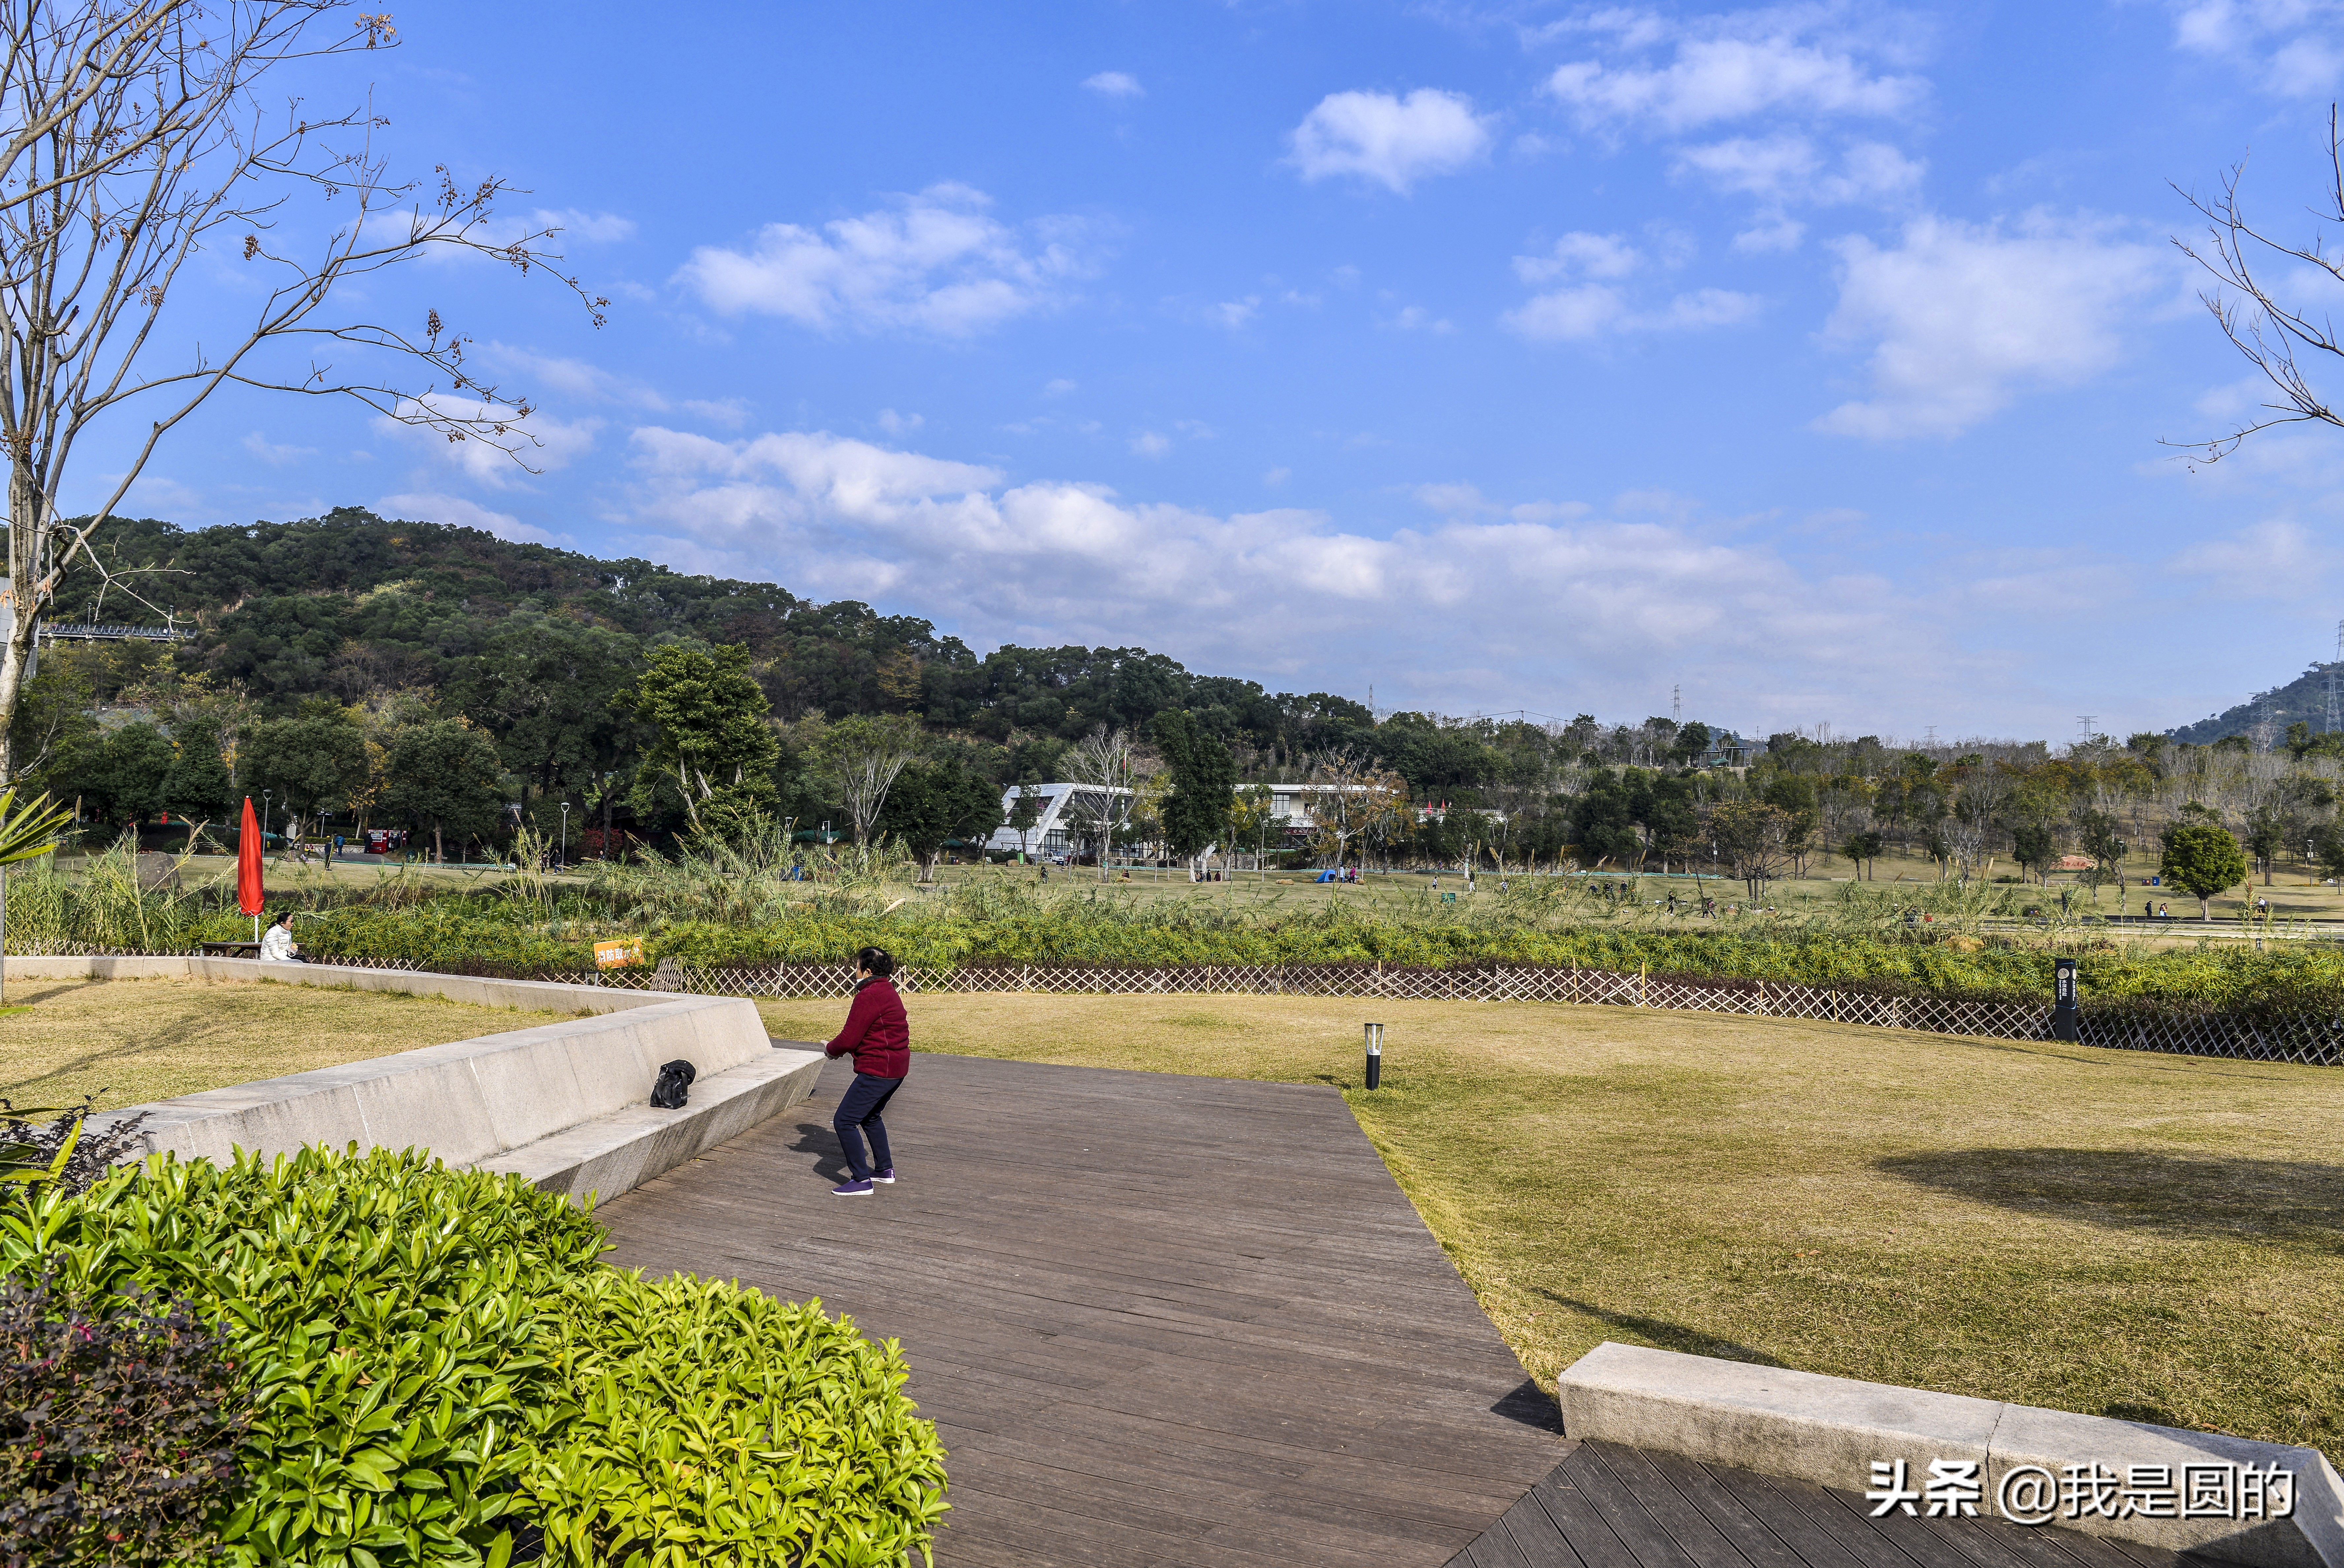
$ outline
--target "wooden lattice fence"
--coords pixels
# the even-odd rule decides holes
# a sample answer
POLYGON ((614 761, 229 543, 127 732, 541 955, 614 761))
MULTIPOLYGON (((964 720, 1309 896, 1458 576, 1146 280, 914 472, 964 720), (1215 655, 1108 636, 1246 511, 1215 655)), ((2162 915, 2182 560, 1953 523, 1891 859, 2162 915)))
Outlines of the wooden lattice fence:
MULTIPOLYGON (((965 966, 950 969, 904 966, 896 974, 899 986, 913 993, 1026 992, 1106 995, 1248 994, 1455 1001, 1533 1001, 1793 1017, 1959 1036, 2031 1040, 2051 1037, 2051 1009, 2047 1004, 1964 999, 1743 979, 1653 976, 1592 969, 1500 965, 1452 969, 1405 968, 1366 965, 1131 966, 1035 964, 965 966)), ((2313 1012, 2229 1012, 2184 1003, 2120 999, 2086 1001, 2080 1017, 2081 1043, 2115 1048, 2329 1066, 2344 1065, 2344 1018, 2313 1012)), ((544 976, 638 988, 792 999, 844 997, 854 986, 852 966, 781 965, 700 967, 669 963, 658 968, 544 976)))

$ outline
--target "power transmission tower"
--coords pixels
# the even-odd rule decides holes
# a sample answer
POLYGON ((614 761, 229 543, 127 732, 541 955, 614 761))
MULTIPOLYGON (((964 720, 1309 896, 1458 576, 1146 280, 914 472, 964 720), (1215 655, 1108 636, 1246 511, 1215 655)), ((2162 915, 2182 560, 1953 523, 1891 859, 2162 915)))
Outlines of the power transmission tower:
POLYGON ((2344 666, 2344 621, 2339 621, 2336 659, 2329 664, 2326 673, 2326 707, 2325 730, 2330 733, 2344 730, 2344 718, 2339 717, 2339 666, 2344 666))
MULTIPOLYGON (((1678 727, 1682 728, 1682 688, 1680 683, 1672 686, 1672 720, 1678 727)), ((2344 629, 2339 629, 2339 643, 2344 645, 2344 629)))
POLYGON ((2078 715, 2079 735, 2079 744, 2088 745, 2096 734, 2096 715, 2078 715))

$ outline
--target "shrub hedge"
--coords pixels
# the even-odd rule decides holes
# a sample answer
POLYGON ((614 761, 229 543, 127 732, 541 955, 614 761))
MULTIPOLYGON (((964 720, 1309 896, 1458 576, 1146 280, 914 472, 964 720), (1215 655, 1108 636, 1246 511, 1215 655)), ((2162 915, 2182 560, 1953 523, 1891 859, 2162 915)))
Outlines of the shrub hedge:
POLYGON ((252 1415, 237 1448, 238 1486, 210 1522, 228 1563, 332 1568, 500 1567, 541 1531, 549 1564, 805 1564, 850 1568, 927 1551, 944 1481, 942 1446, 904 1394, 901 1354, 820 1313, 712 1281, 648 1282, 600 1263, 605 1232, 587 1215, 514 1178, 451 1170, 418 1152, 308 1150, 267 1162, 147 1160, 76 1196, 51 1191, 0 1214, 0 1277, 47 1278, 77 1302, 102 1303, 137 1292, 181 1300, 224 1339, 252 1415))
MULTIPOLYGON (((2176 950, 2118 947, 2080 934, 2068 947, 1940 931, 1751 930, 1706 926, 1633 926, 1483 916, 1470 917, 1339 912, 1278 918, 1069 896, 976 908, 907 908, 889 914, 816 914, 755 927, 681 921, 643 934, 646 962, 671 957, 692 966, 845 962, 863 945, 885 946, 904 964, 953 967, 986 963, 1084 963, 1125 966, 1365 964, 1437 968, 1513 962, 1867 987, 1937 996, 2040 1000, 2050 994, 2056 951, 2082 955, 2084 993, 2226 1006, 2319 1007, 2344 1004, 2344 952, 2325 944, 2272 942, 2259 954, 2242 943, 2176 950)), ((591 970, 592 940, 620 927, 585 921, 534 919, 508 901, 478 895, 399 909, 344 907, 302 922, 302 941, 314 955, 407 958, 432 968, 527 974, 591 970)))

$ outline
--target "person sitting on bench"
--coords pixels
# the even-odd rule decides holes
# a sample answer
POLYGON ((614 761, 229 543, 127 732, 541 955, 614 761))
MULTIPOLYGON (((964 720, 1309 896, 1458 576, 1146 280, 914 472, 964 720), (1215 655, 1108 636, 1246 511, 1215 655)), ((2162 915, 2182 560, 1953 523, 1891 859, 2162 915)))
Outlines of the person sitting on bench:
POLYGON ((298 947, 291 936, 292 911, 287 910, 280 913, 264 933, 259 945, 258 957, 263 961, 298 962, 298 947))

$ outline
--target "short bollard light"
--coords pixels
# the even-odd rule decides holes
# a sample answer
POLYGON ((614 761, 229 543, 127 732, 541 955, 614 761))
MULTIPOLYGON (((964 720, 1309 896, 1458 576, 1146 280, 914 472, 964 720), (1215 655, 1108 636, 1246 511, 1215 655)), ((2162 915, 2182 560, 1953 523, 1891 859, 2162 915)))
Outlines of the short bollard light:
POLYGON ((1371 1022, 1365 1024, 1366 1065, 1366 1088, 1373 1090, 1379 1088, 1382 1047, 1385 1027, 1383 1024, 1371 1022))
POLYGON ((2055 960, 2055 1006, 2052 1020, 2052 1037, 2062 1041, 2077 1042, 2080 1038, 2076 986, 2076 959, 2063 957, 2055 960))

